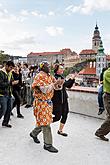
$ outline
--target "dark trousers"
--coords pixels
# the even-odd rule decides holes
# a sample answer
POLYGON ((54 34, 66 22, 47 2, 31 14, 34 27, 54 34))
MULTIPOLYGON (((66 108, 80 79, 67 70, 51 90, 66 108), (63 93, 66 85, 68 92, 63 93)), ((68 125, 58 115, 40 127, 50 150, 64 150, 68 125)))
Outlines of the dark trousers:
POLYGON ((10 96, 0 96, 0 118, 1 120, 2 116, 4 116, 2 124, 3 123, 4 124, 8 124, 10 117, 10 115, 12 107, 12 102, 11 104, 12 100, 12 97, 10 96))
POLYGON ((105 93, 104 96, 104 103, 105 109, 106 109, 108 114, 106 119, 99 129, 96 131, 99 135, 107 135, 110 131, 110 94, 105 93))
POLYGON ((20 91, 14 90, 13 93, 13 95, 15 99, 13 104, 13 108, 16 107, 17 111, 17 115, 21 114, 20 113, 20 91))
POLYGON ((24 83, 21 90, 21 100, 22 104, 26 104, 27 102, 26 98, 27 98, 26 85, 25 83, 24 83))
POLYGON ((54 104, 53 102, 53 113, 55 116, 53 118, 53 122, 55 122, 61 120, 61 123, 65 124, 66 122, 69 110, 68 106, 68 102, 61 104, 54 104))

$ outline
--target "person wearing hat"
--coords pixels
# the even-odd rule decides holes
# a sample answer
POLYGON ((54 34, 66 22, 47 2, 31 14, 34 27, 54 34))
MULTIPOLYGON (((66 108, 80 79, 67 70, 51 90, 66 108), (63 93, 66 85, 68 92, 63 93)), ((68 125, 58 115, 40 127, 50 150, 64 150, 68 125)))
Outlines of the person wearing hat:
POLYGON ((53 148, 52 136, 50 124, 53 122, 52 116, 52 112, 53 108, 51 98, 53 97, 54 87, 58 82, 56 83, 55 79, 54 77, 50 75, 50 71, 48 62, 45 61, 40 63, 40 69, 39 73, 35 76, 32 86, 34 93, 34 100, 33 104, 34 108, 34 115, 36 119, 36 126, 34 130, 30 133, 30 135, 33 139, 35 143, 40 143, 39 138, 38 140, 38 135, 42 130, 43 134, 44 144, 44 149, 50 152, 57 153, 58 151, 54 146, 53 148))

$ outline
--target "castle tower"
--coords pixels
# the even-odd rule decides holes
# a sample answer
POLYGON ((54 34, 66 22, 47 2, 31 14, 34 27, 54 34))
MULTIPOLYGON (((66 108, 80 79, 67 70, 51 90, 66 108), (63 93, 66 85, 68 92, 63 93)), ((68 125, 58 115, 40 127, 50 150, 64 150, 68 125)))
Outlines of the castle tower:
POLYGON ((105 55, 103 45, 102 41, 101 41, 99 46, 96 58, 96 75, 99 77, 102 71, 102 69, 106 67, 106 53, 105 55))
POLYGON ((96 51, 97 52, 99 46, 101 41, 100 33, 98 29, 97 22, 96 25, 93 36, 92 41, 92 49, 96 51))

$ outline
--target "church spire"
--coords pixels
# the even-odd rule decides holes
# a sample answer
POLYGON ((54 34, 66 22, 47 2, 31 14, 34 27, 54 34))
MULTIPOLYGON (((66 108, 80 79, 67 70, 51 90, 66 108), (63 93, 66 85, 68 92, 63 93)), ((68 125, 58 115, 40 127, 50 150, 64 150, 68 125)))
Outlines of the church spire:
POLYGON ((92 41, 92 49, 96 51, 97 51, 100 44, 101 40, 99 29, 97 25, 97 21, 96 24, 93 36, 92 41))
POLYGON ((98 30, 97 22, 96 20, 96 25, 95 30, 98 30))

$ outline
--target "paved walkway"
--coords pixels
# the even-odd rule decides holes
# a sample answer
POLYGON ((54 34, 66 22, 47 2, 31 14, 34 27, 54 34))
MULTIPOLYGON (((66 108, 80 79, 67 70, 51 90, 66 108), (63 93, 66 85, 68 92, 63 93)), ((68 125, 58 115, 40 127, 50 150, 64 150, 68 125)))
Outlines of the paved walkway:
MULTIPOLYGON (((35 144, 31 138, 29 137, 29 133, 34 127, 34 120, 32 112, 32 108, 28 109, 26 109, 22 107, 22 113, 24 114, 25 118, 26 119, 20 119, 16 118, 16 113, 13 118, 12 116, 11 119, 11 123, 14 127, 10 129, 8 128, 2 128, 1 125, 1 121, 0 124, 0 165, 109 165, 110 163, 110 142, 105 142, 98 139, 94 136, 94 133, 97 127, 101 126, 99 125, 104 121, 93 118, 86 117, 71 113, 69 115, 67 123, 65 127, 65 131, 70 135, 67 137, 63 137, 57 134, 58 122, 54 124, 52 124, 52 129, 54 142, 54 146, 55 146, 59 149, 59 153, 48 153, 50 152, 44 150, 43 147, 43 143, 42 134, 38 135, 41 142, 40 144, 35 144)), ((110 138, 110 135, 108 135, 108 138, 110 138)))

